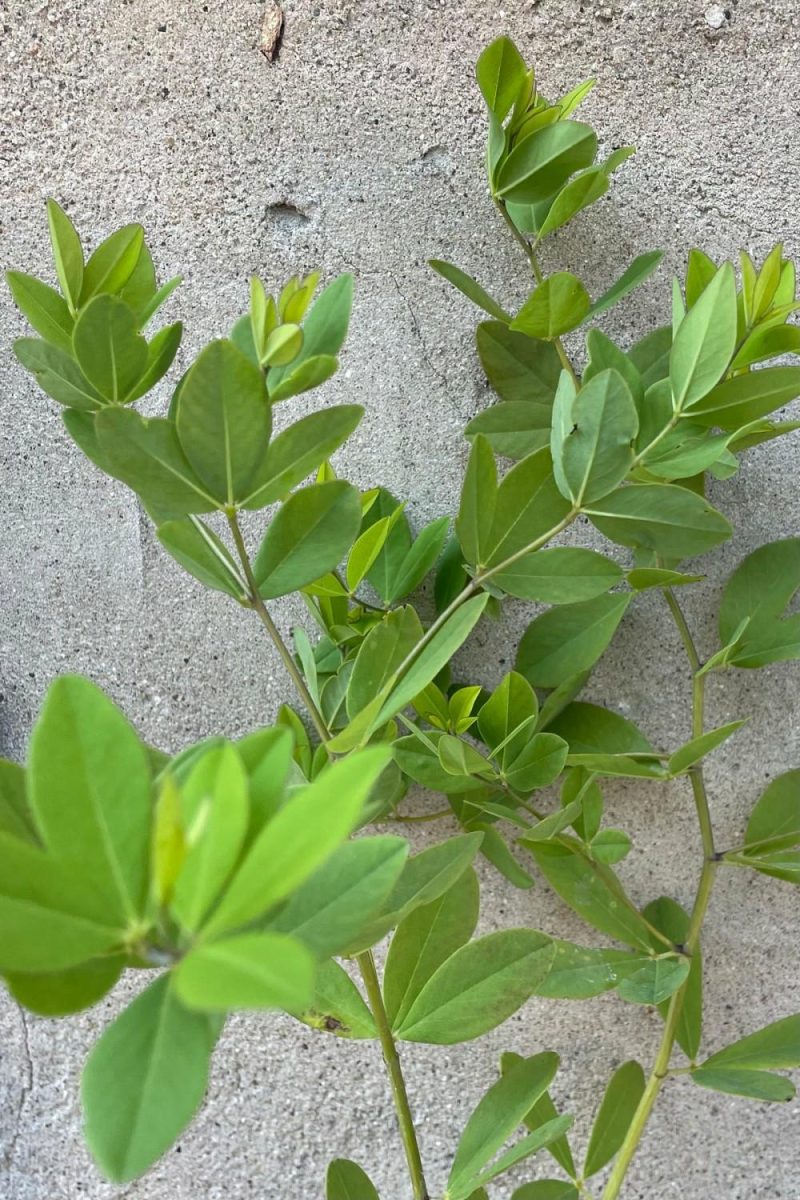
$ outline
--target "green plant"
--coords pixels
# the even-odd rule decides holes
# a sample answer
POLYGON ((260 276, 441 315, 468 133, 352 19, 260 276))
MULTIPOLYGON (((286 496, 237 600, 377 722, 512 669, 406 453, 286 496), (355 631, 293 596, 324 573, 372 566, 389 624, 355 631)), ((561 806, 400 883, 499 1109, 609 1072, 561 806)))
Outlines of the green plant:
MULTIPOLYGON (((604 1170, 603 1200, 618 1198, 660 1088, 680 1074, 696 1085, 768 1102, 790 1099, 795 1088, 779 1071, 800 1066, 800 1016, 791 1016, 710 1054, 702 1050, 702 924, 717 871, 737 865, 795 884, 800 880, 800 771, 778 776, 756 803, 741 846, 717 848, 703 778, 703 759, 735 733, 741 720, 707 731, 703 703, 709 673, 800 658, 800 616, 784 613, 800 582, 800 538, 766 545, 744 560, 726 584, 719 613, 720 649, 702 662, 676 595, 702 577, 681 567, 730 537, 730 524, 705 498, 706 473, 725 480, 747 448, 799 428, 770 416, 800 393, 800 367, 760 363, 800 349, 794 267, 776 246, 759 269, 742 253, 740 275, 693 249, 683 284, 673 283, 672 319, 625 351, 592 325, 580 372, 561 341, 630 293, 658 267, 660 253, 641 255, 597 301, 571 272, 543 276, 537 255, 541 242, 604 194, 630 147, 596 165, 596 134, 572 116, 592 83, 550 105, 512 43, 501 37, 480 56, 476 75, 489 112, 487 171, 493 201, 532 269, 536 287, 513 315, 459 268, 436 260, 432 266, 488 314, 476 332, 481 366, 500 399, 467 426, 471 452, 452 537, 444 516, 413 536, 401 503, 381 487, 362 493, 337 478, 329 460, 363 415, 356 406, 327 407, 273 432, 282 402, 330 378, 347 332, 353 281, 342 275, 314 298, 319 277, 289 280, 276 300, 254 279, 248 315, 203 351, 175 388, 167 416, 145 420, 131 406, 169 371, 182 332, 179 324, 142 336, 178 280, 159 288, 139 226, 116 232, 85 261, 77 233, 54 201, 48 210, 60 290, 10 271, 11 292, 39 336, 16 342, 16 355, 64 410, 66 430, 97 466, 131 486, 154 519, 162 546, 197 579, 254 611, 278 650, 314 731, 286 704, 273 725, 234 744, 215 737, 172 758, 143 746, 114 706, 86 682, 69 676, 54 683, 33 736, 27 769, 4 762, 0 776, 0 968, 14 997, 35 1011, 59 1016, 96 1002, 127 967, 159 975, 103 1035, 87 1063, 83 1092, 88 1141, 107 1176, 123 1182, 145 1170, 188 1122, 202 1097, 209 1057, 226 1012, 237 1008, 281 1008, 330 1035, 379 1040, 393 1091, 414 1200, 430 1197, 396 1044, 465 1042, 499 1025, 533 995, 577 1000, 614 990, 623 1002, 658 1006, 665 1022, 661 1047, 649 1074, 632 1058, 610 1077, 579 1168, 551 1093, 559 1058, 546 1051, 502 1058, 500 1076, 469 1118, 456 1148, 443 1200, 485 1200, 495 1178, 547 1148, 559 1177, 522 1183, 513 1200, 576 1200, 604 1170), (692 681, 692 741, 669 751, 656 750, 633 721, 577 697, 638 593, 658 589, 685 645, 692 681), (652 783, 685 776, 693 797, 702 849, 693 910, 661 895, 640 911, 614 869, 632 846, 626 832, 605 826, 602 781, 621 776, 652 783), (529 927, 474 937, 480 896, 472 861, 479 851, 514 887, 530 887, 534 869, 613 948, 588 949, 529 927), (450 661, 481 618, 514 597, 548 606, 527 626, 512 669, 493 690, 451 679, 450 661), (425 821, 455 814, 465 831, 410 858, 402 837, 347 837, 370 820, 425 821), (295 630, 293 651, 282 641, 267 602, 300 591, 319 636, 295 630), (555 540, 581 516, 621 552, 617 557, 555 540), (444 795, 445 810, 411 814, 402 806, 411 781, 444 795), (278 504, 253 555, 239 514, 278 504), (436 617, 426 623, 409 597, 435 568, 436 617), (382 978, 371 949, 391 934, 382 978), (516 461, 500 480, 496 456, 516 461), (360 990, 341 961, 358 965, 360 990)), ((328 1170, 328 1200, 376 1200, 377 1190, 357 1164, 336 1159, 328 1170)))

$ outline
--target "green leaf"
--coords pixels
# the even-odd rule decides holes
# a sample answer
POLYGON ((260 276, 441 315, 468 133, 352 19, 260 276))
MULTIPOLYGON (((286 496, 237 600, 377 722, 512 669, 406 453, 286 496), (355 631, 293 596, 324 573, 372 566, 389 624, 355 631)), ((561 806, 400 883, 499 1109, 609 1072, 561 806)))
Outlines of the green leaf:
POLYGON ((403 1040, 448 1045, 473 1039, 502 1023, 526 1001, 549 970, 554 951, 552 941, 544 934, 528 929, 511 929, 487 935, 460 948, 436 970, 417 997, 396 1032, 403 1040))
POLYGON ((594 328, 587 331, 586 342, 589 359, 581 380, 585 384, 605 370, 613 369, 625 380, 637 409, 641 409, 644 399, 644 389, 640 373, 629 356, 622 351, 615 343, 598 329, 594 328))
POLYGON ((536 341, 500 322, 489 321, 480 324, 475 334, 479 357, 488 381, 503 401, 524 403, 542 414, 538 418, 549 430, 552 401, 562 369, 558 354, 553 344, 536 341))
POLYGON ((625 479, 633 463, 633 444, 639 425, 636 407, 628 385, 615 369, 607 369, 594 376, 575 395, 565 388, 560 388, 555 403, 551 447, 556 481, 562 494, 577 506, 597 500, 608 494, 625 479))
POLYGON ((248 828, 249 806, 247 779, 242 761, 232 745, 224 744, 208 751, 193 767, 181 789, 181 814, 183 828, 188 831, 199 828, 175 882, 171 909, 184 930, 194 932, 198 929, 235 867, 248 828))
POLYGON ((630 348, 628 356, 641 375, 642 384, 646 392, 655 383, 668 378, 669 372, 669 363, 672 344, 672 331, 670 326, 662 326, 647 334, 630 348))
POLYGON ((74 352, 79 366, 86 378, 105 400, 115 404, 123 403, 141 378, 148 363, 148 349, 146 341, 138 332, 138 325, 135 313, 125 302, 111 295, 103 294, 96 297, 82 309, 76 322, 73 337, 74 352))
MULTIPOLYGON (((346 339, 352 305, 354 280, 352 274, 347 273, 339 276, 326 286, 314 302, 303 325, 304 340, 300 355, 288 366, 271 368, 269 375, 270 396, 273 402, 286 397, 280 392, 283 385, 313 358, 320 358, 326 361, 319 366, 329 366, 329 360, 337 356, 346 339)), ((305 387, 317 385, 306 382, 305 387)), ((314 369, 315 376, 319 368, 314 369)))
POLYGON ((670 358, 670 377, 675 412, 682 412, 693 406, 712 390, 726 370, 735 350, 737 327, 737 303, 735 277, 731 263, 725 263, 708 284, 681 324, 674 341, 670 358))
POLYGON ((559 777, 566 761, 569 747, 564 740, 551 732, 542 732, 535 734, 516 756, 506 763, 504 772, 507 782, 517 791, 527 793, 549 786, 559 777))
POLYGON ((17 763, 4 759, 0 759, 0 833, 7 834, 36 846, 40 845, 34 814, 31 809, 26 790, 26 774, 24 768, 17 763))
POLYGON ((495 453, 517 460, 550 444, 551 406, 528 401, 510 401, 497 403, 480 413, 467 424, 465 434, 470 440, 479 434, 483 435, 495 453))
POLYGON ((703 1068, 723 1068, 727 1070, 757 1070, 790 1069, 800 1067, 800 1014, 779 1020, 712 1055, 702 1064, 703 1068))
POLYGON ((449 518, 445 516, 433 521, 422 529, 414 541, 411 547, 390 575, 390 585, 386 598, 386 603, 395 603, 415 590, 433 567, 442 551, 450 524, 449 518))
POLYGON ((281 507, 269 526, 253 564, 254 573, 261 595, 266 599, 289 594, 334 569, 357 537, 361 519, 361 509, 358 491, 341 480, 307 486, 292 494, 281 507))
POLYGON ((728 430, 737 430, 742 426, 757 420, 786 405, 800 394, 800 366, 784 366, 767 368, 738 375, 721 383, 708 392, 692 409, 690 416, 693 421, 703 425, 716 426, 728 430))
POLYGON ((113 233, 97 247, 86 263, 80 297, 81 308, 94 296, 101 293, 119 294, 131 278, 139 260, 144 246, 144 231, 140 224, 130 224, 113 233))
POLYGON ((586 511, 593 524, 610 540, 620 544, 651 551, 666 558, 680 559, 701 554, 731 536, 731 528, 727 520, 702 497, 681 487, 670 484, 631 484, 592 504, 586 511))
POLYGON ((273 375, 278 368, 272 368, 267 381, 268 385, 270 403, 275 404, 319 386, 333 376, 338 369, 338 359, 332 355, 316 355, 305 359, 295 359, 290 368, 286 368, 289 372, 278 384, 274 382, 273 375))
POLYGON ((566 224, 577 214, 597 201, 608 191, 610 181, 608 173, 603 165, 598 165, 580 172, 567 182, 556 196, 538 232, 539 242, 566 224))
POLYGON ((612 754, 651 754, 654 748, 634 723, 614 711, 586 702, 572 702, 548 725, 551 731, 557 733, 569 743, 571 753, 593 753, 597 751, 612 754))
POLYGON ((352 719, 390 685, 397 670, 413 651, 423 635, 423 629, 415 609, 408 605, 385 615, 380 622, 372 628, 363 641, 356 657, 347 693, 347 711, 352 719))
POLYGON ((548 974, 538 987, 535 994, 547 998, 577 1000, 590 998, 608 991, 615 987, 619 981, 620 971, 633 956, 624 951, 588 949, 563 940, 554 939, 555 953, 552 966, 548 974))
POLYGON ((507 323, 513 319, 478 283, 462 270, 454 265, 440 259, 429 259, 429 264, 435 272, 444 278, 481 309, 499 321, 507 323))
POLYGON ((242 502, 242 506, 249 509, 258 509, 281 499, 294 487, 320 466, 348 438, 360 421, 364 411, 359 405, 339 405, 309 415, 292 424, 270 442, 265 456, 257 468, 249 484, 250 493, 242 502))
MULTIPOLYGON (((531 1108, 524 1119, 525 1126, 533 1132, 557 1118, 558 1114, 549 1092, 545 1092, 531 1108)), ((548 1151, 563 1170, 574 1179, 576 1176, 575 1164, 566 1134, 547 1143, 548 1151)), ((504 1075, 522 1060, 522 1056, 507 1052, 501 1055, 501 1071, 504 1075)))
POLYGON ((139 314, 140 328, 144 329, 183 281, 182 276, 177 276, 165 282, 142 307, 139 314))
POLYGON ((596 861, 610 865, 616 864, 628 855, 632 845, 630 837, 623 831, 616 829, 604 829, 593 838, 590 845, 592 855, 596 861))
POLYGON ((657 1005, 673 995, 685 981, 689 973, 690 965, 689 960, 685 958, 675 959, 668 958, 651 960, 619 983, 617 991, 621 998, 630 1002, 651 1005, 657 1005))
POLYGON ((702 293, 717 273, 718 268, 711 258, 701 250, 694 248, 689 251, 686 278, 686 300, 689 308, 694 306, 702 293))
POLYGON ((74 321, 66 302, 53 288, 32 276, 16 271, 6 271, 6 279, 15 303, 37 333, 48 342, 69 354, 72 350, 72 334, 74 321))
POLYGON ((110 955, 89 960, 57 972, 42 972, 21 974, 6 973, 5 979, 10 992, 17 1002, 40 1016, 51 1018, 70 1015, 88 1008, 99 1002, 114 986, 122 973, 126 961, 124 955, 110 955))
POLYGON ((378 1039, 378 1032, 372 1016, 355 984, 341 965, 330 958, 318 967, 315 979, 314 997, 310 1008, 294 1014, 301 1021, 312 1028, 349 1039, 378 1039))
POLYGON ((47 199, 47 210, 49 229, 56 271, 63 294, 70 308, 73 312, 78 308, 84 272, 84 258, 80 239, 69 217, 54 199, 47 199))
POLYGON ((309 950, 294 938, 271 932, 250 932, 195 946, 180 961, 173 971, 174 988, 178 998, 190 1009, 207 1012, 225 1012, 231 1009, 278 1008, 288 1010, 304 1009, 313 999, 314 960, 309 950))
POLYGON ((405 865, 408 853, 408 844, 399 837, 381 836, 363 838, 340 846, 331 856, 290 898, 269 924, 270 930, 290 934, 303 943, 320 960, 344 951, 363 927, 382 907, 396 884, 405 865))
POLYGON ((477 435, 473 441, 462 488, 459 511, 455 523, 456 534, 467 561, 473 565, 480 565, 487 556, 497 496, 497 476, 495 460, 490 444, 482 435, 477 435))
POLYGON ((512 596, 549 604, 574 603, 592 599, 608 591, 623 578, 622 569, 611 559, 594 551, 577 547, 557 547, 537 551, 518 559, 513 565, 493 575, 493 583, 512 596))
POLYGON ((638 287, 650 277, 660 264, 663 257, 663 251, 651 251, 638 256, 612 286, 592 304, 587 317, 594 317, 615 305, 623 298, 638 287))
POLYGON ((501 766, 504 766, 519 754, 529 739, 538 713, 538 703, 536 695, 529 682, 519 673, 513 671, 508 673, 479 710, 477 724, 481 737, 494 755, 502 748, 501 766), (514 736, 517 729, 521 731, 514 736))
POLYGON ((668 768, 671 774, 676 775, 686 770, 699 761, 725 742, 747 722, 744 721, 734 721, 691 740, 670 756, 668 763, 668 768))
POLYGON ((208 490, 220 504, 232 505, 249 495, 248 486, 258 465, 265 454, 271 426, 270 413, 262 374, 230 341, 216 340, 204 349, 182 382, 178 401, 176 425, 181 446, 189 462, 208 490))
MULTIPOLYGON (((544 1148, 549 1148, 553 1143, 560 1142, 573 1123, 572 1116, 561 1116, 541 1125, 534 1131, 530 1133, 504 1153, 479 1175, 474 1182, 483 1185, 544 1148)), ((463 1200, 464 1193, 454 1195, 453 1200, 463 1200)))
POLYGON ((47 341, 37 338, 18 338, 13 345, 14 353, 25 368, 35 374, 37 382, 48 395, 62 405, 87 412, 93 412, 102 406, 102 398, 88 381, 70 354, 47 341))
POLYGON ((113 703, 87 679, 66 675, 52 683, 32 735, 29 756, 29 783, 31 804, 46 848, 68 870, 80 873, 89 869, 100 903, 109 923, 123 924, 142 915, 147 896, 151 805, 150 771, 145 751, 134 731, 113 703))
POLYGON ((417 907, 399 923, 391 942, 385 968, 383 986, 386 1011, 393 1030, 401 1026, 419 993, 437 969, 457 950, 469 941, 477 924, 479 905, 479 890, 477 877, 472 867, 468 867, 451 886, 430 904, 417 907))
POLYGON ((522 203, 535 203, 553 195, 575 171, 590 166, 598 149, 596 135, 588 125, 567 120, 557 122, 535 132, 517 145, 501 164, 497 178, 497 193, 507 201, 522 203))
MULTIPOLYGON (((483 832, 483 841, 481 847, 481 853, 514 887, 524 890, 534 886, 534 880, 522 867, 512 853, 505 839, 491 826, 480 822, 476 827, 483 832)), ((483 806, 485 811, 490 811, 490 805, 483 806)))
POLYGON ((349 1160, 337 1159, 331 1162, 328 1168, 326 1189, 326 1200, 379 1200, 378 1193, 366 1174, 357 1164, 349 1160))
POLYGON ((568 516, 570 506, 559 492, 554 478, 550 453, 545 447, 517 463, 506 475, 497 491, 492 523, 483 546, 486 564, 490 567, 502 566, 507 559, 524 551, 544 539, 568 516))
POLYGON ((157 528, 157 535, 160 542, 171 556, 193 576, 209 587, 227 594, 241 602, 247 598, 248 590, 233 559, 225 546, 213 530, 198 518, 191 516, 183 519, 165 522, 157 528))
POLYGON ((219 504, 208 492, 188 461, 180 445, 174 423, 161 418, 145 419, 131 409, 109 407, 98 413, 95 419, 95 430, 102 459, 102 468, 129 486, 141 496, 144 502, 173 517, 213 511, 219 504))
POLYGON ((592 600, 551 609, 537 617, 528 627, 519 645, 515 667, 535 687, 556 687, 578 672, 588 669, 600 658, 610 642, 630 602, 631 594, 620 593, 599 596, 592 600))
POLYGON ((126 398, 126 403, 131 403, 139 399, 152 389, 168 371, 174 360, 182 337, 183 327, 181 323, 177 322, 158 331, 147 346, 148 356, 145 370, 133 390, 126 398))
POLYGON ((327 766, 310 785, 293 793, 290 799, 264 827, 254 842, 230 883, 204 930, 204 937, 216 936, 249 921, 292 893, 325 861, 356 826, 371 788, 388 762, 388 751, 382 747, 374 747, 327 766))
POLYGON ((642 567, 631 570, 626 575, 627 581, 635 591, 640 591, 655 587, 675 587, 701 581, 706 577, 699 575, 691 575, 675 571, 657 568, 642 567))
POLYGON ((584 1166, 584 1177, 589 1178, 611 1162, 622 1146, 645 1088, 644 1071, 638 1062, 631 1060, 622 1064, 613 1074, 605 1092, 593 1126, 584 1166))
POLYGON ((789 848, 800 843, 800 770, 793 770, 781 774, 770 783, 757 802, 748 821, 745 837, 747 853, 759 852, 763 849, 779 850, 789 848))
POLYGON ((753 1070, 719 1069, 709 1069, 702 1067, 691 1071, 690 1077, 695 1084, 715 1091, 768 1102, 784 1102, 792 1100, 796 1093, 795 1087, 789 1079, 763 1071, 753 1070))
POLYGON ((81 1090, 87 1144, 105 1175, 116 1184, 126 1183, 144 1172, 168 1149, 195 1115, 207 1087, 209 1063, 215 1040, 215 1030, 207 1016, 186 1010, 172 993, 167 975, 163 975, 142 994, 106 1029, 89 1056, 82 1079, 81 1090))
POLYGON ((482 51, 476 65, 476 76, 479 88, 489 110, 500 122, 504 121, 514 105, 527 76, 527 68, 519 52, 511 39, 503 36, 496 39, 482 51))
POLYGON ((619 881, 611 869, 599 863, 590 863, 578 853, 577 842, 574 850, 568 845, 543 842, 529 847, 540 870, 557 894, 592 927, 637 949, 651 950, 646 928, 637 914, 628 907, 629 902, 619 881))
POLYGON ((262 360, 265 365, 271 367, 287 366, 296 359, 302 347, 303 341, 303 330, 296 324, 288 323, 277 327, 270 333, 267 339, 262 360))
POLYGON ((590 309, 590 298, 579 278, 567 272, 558 272, 551 275, 537 286, 511 323, 510 328, 532 338, 552 340, 576 328, 582 323, 590 309))
POLYGON ((560 1180, 540 1180, 524 1185, 514 1191, 510 1200, 579 1200, 579 1194, 575 1187, 569 1182, 560 1180))
MULTIPOLYGON (((694 1060, 698 1056, 702 1034, 703 1006, 703 958, 701 948, 697 944, 692 954, 689 973, 685 983, 682 1006, 677 1028, 677 1040, 689 1059, 694 1060)), ((642 913, 650 923, 676 945, 683 945, 688 937, 691 920, 689 914, 675 901, 667 897, 662 897, 647 905, 642 913)), ((670 1003, 669 998, 658 1004, 662 1019, 667 1020, 670 1003)), ((660 953, 665 949, 662 942, 652 936, 653 949, 660 953)))
POLYGON ((543 1053, 516 1062, 486 1093, 470 1117, 458 1144, 447 1183, 447 1195, 455 1200, 459 1197, 467 1197, 474 1188, 478 1176, 523 1121, 529 1111, 548 1088, 554 1077, 559 1064, 558 1055, 551 1053, 543 1053))
POLYGON ((800 658, 800 616, 793 614, 784 618, 783 613, 800 586, 800 537, 770 543, 759 548, 747 557, 730 577, 723 592, 719 617, 719 632, 723 645, 732 641, 737 634, 737 645, 727 657, 727 662, 742 668, 756 668, 770 663, 800 658))
POLYGON ((737 353, 731 365, 733 370, 738 370, 770 358, 786 354, 800 354, 800 327, 789 325, 780 325, 755 329, 748 337, 737 353))

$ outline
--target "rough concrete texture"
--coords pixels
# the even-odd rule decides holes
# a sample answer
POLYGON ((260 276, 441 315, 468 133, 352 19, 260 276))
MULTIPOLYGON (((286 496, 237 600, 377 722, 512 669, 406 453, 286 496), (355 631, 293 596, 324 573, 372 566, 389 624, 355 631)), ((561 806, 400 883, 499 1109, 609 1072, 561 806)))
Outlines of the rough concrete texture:
MULTIPOLYGON (((744 244, 760 257, 779 239, 797 256, 799 15, 794 0, 731 0, 728 8, 689 0, 287 0, 285 41, 272 66, 258 51, 260 0, 2 0, 0 263, 50 275, 42 198, 57 195, 90 243, 132 218, 146 224, 162 278, 181 271, 187 280, 168 310, 187 324, 179 368, 243 309, 252 271, 274 286, 295 270, 355 271, 358 300, 342 370, 325 399, 361 401, 368 415, 337 464, 357 484, 385 483, 407 498, 415 523, 453 509, 466 452, 460 429, 488 400, 472 345, 475 312, 424 265, 430 255, 453 259, 512 302, 526 293, 525 268, 490 209, 482 177, 484 115, 470 72, 481 47, 500 30, 512 33, 552 94, 592 74, 600 83, 586 107, 608 149, 633 140, 639 148, 607 199, 555 240, 546 263, 576 269, 595 294, 639 251, 665 245, 668 259, 655 279, 608 317, 606 330, 626 341, 665 319, 669 278, 694 243, 723 258, 744 244)), ((130 493, 98 474, 67 439, 55 411, 11 357, 9 342, 24 326, 4 290, 0 371, 3 439, 2 562, 2 752, 19 757, 47 683, 62 670, 84 671, 113 694, 151 741, 174 748, 214 730, 237 735, 271 716, 288 689, 279 664, 247 615, 195 583, 162 553, 130 493)), ((198 1200, 319 1198, 327 1159, 351 1155, 370 1168, 385 1200, 409 1196, 379 1053, 373 1044, 345 1044, 272 1016, 232 1019, 217 1053, 208 1103, 190 1131, 149 1176, 119 1192, 102 1181, 81 1142, 77 1084, 85 1052, 126 997, 122 988, 96 1009, 67 1023, 25 1019, 8 999, 0 1001, 0 1195, 6 1200, 198 1200)), ((499 1051, 551 1048, 564 1055, 556 1099, 579 1116, 576 1140, 585 1144, 591 1110, 610 1071, 632 1053, 650 1062, 659 1033, 658 1015, 605 998, 575 1006, 535 1002, 476 1045, 403 1051, 432 1188, 443 1188, 456 1131, 495 1073, 499 1051)), ((626 1200, 800 1200, 800 1103, 774 1108, 701 1091, 682 1079, 667 1086, 626 1190, 626 1200)), ((721 878, 708 921, 708 1048, 800 1008, 796 893, 787 885, 732 871, 721 878)), ((765 781, 800 761, 796 700, 800 668, 790 665, 713 681, 708 718, 714 725, 750 713, 749 726, 714 757, 709 774, 721 845, 732 844, 765 781)), ((591 696, 636 717, 657 744, 674 745, 687 734, 687 674, 680 648, 655 595, 636 602, 591 684, 591 696)), ((735 539, 707 559, 708 581, 685 596, 703 651, 714 649, 713 610, 723 578, 744 553, 765 540, 798 533, 797 448, 788 440, 750 452, 738 477, 712 491, 737 528, 735 539)), ((691 801, 682 782, 666 786, 623 784, 607 788, 610 820, 631 830, 636 845, 621 874, 639 902, 665 890, 689 902, 698 865, 691 801)), ((484 871, 483 929, 528 923, 577 939, 585 932, 544 885, 520 894, 484 871)), ((498 627, 486 626, 463 661, 465 677, 491 683, 501 676, 529 612, 515 604, 498 627)), ((275 607, 285 629, 301 614, 289 603, 275 607)))

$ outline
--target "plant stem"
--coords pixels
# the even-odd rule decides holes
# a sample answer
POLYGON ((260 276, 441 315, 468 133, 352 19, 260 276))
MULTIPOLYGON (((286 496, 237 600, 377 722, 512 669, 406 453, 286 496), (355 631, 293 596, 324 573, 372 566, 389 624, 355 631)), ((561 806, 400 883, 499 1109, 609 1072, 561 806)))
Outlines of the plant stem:
POLYGON ((372 953, 367 950, 356 957, 380 1040, 384 1059, 390 1080, 397 1119, 403 1143, 413 1191, 413 1200, 429 1200, 414 1124, 396 1045, 390 1026, 372 953))
MULTIPOLYGON (((602 1200, 617 1200, 629 1168, 643 1135, 653 1108, 665 1079, 671 1074, 670 1065, 687 988, 685 983, 672 996, 658 1053, 648 1081, 602 1196, 602 1200)), ((704 861, 699 880, 684 949, 690 957, 697 949, 718 865, 708 801, 701 767, 698 763, 689 771, 703 847, 704 861)), ((690 629, 674 593, 669 589, 664 589, 665 598, 682 640, 693 672, 692 707, 693 737, 701 736, 704 726, 705 676, 698 673, 701 665, 690 629)))
POLYGON ((304 679, 281 635, 273 621, 260 594, 235 511, 229 511, 227 515, 230 529, 249 590, 249 599, 254 609, 269 635, 282 660, 323 744, 327 743, 331 736, 324 719, 308 689, 304 679))

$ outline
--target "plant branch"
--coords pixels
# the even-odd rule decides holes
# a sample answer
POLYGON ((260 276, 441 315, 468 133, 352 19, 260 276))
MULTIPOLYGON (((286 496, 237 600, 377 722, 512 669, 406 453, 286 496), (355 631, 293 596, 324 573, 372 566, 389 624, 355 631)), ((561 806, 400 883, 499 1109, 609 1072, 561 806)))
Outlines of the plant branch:
POLYGON ((396 1044, 390 1026, 372 953, 367 951, 357 955, 357 961, 365 988, 370 1008, 376 1024, 385 1062, 390 1080, 397 1119, 404 1147, 413 1193, 413 1200, 429 1200, 417 1138, 396 1044))

